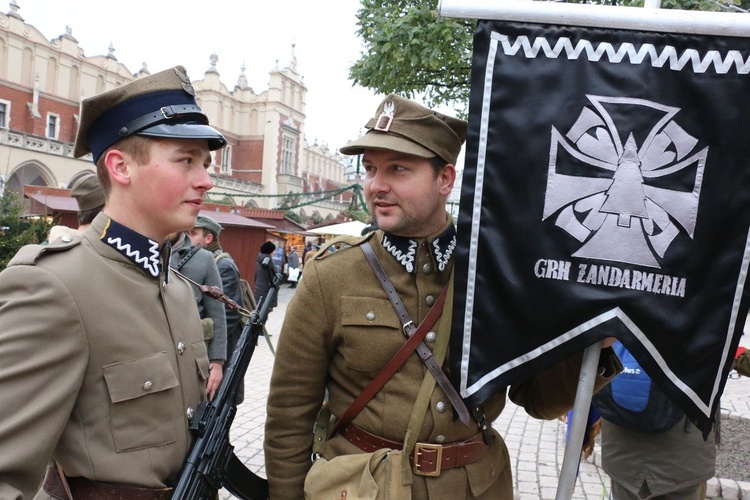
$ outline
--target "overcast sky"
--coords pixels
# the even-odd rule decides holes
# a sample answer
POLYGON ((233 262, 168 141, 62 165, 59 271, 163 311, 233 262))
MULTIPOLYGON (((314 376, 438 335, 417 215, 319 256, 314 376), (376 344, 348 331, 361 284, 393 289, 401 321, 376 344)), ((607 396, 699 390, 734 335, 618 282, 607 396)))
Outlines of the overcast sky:
MULTIPOLYGON (((214 51, 219 57, 217 67, 222 81, 230 90, 234 88, 243 65, 250 86, 258 93, 267 89, 269 72, 278 64, 279 68, 287 67, 294 42, 298 70, 307 86, 306 137, 311 144, 316 139, 334 149, 359 136, 360 130, 374 112, 383 96, 353 85, 348 79, 348 68, 358 59, 361 52, 361 42, 356 34, 356 13, 360 7, 359 0, 329 0, 325 2, 306 0, 208 0, 130 0, 119 2, 104 0, 16 0, 25 22, 34 26, 48 39, 55 39, 69 27, 87 57, 107 54, 111 42, 115 50, 114 55, 134 74, 145 64, 152 73, 180 64, 185 66, 192 80, 200 79, 210 66, 209 58, 214 51)), ((1 8, 4 13, 10 10, 6 0, 1 8)))

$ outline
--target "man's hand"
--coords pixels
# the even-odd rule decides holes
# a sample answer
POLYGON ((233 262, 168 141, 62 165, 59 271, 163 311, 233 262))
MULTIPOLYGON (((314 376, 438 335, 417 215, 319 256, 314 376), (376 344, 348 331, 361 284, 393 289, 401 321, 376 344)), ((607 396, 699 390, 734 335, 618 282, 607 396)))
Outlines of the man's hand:
POLYGON ((602 348, 605 348, 610 347, 617 341, 617 337, 609 337, 602 340, 602 348))
POLYGON ((223 376, 223 370, 222 363, 218 362, 211 362, 209 370, 209 376, 206 389, 207 395, 209 400, 213 400, 215 393, 219 386, 223 376))

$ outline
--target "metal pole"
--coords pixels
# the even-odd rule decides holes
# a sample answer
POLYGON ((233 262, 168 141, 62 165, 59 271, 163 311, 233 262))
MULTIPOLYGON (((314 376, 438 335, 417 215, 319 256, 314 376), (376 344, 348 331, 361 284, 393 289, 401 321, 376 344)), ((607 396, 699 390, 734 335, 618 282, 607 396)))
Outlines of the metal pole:
POLYGON ((582 445, 596 378, 601 348, 601 341, 585 349, 583 356, 582 364, 570 426, 570 430, 564 453, 557 492, 556 500, 570 500, 574 490, 581 453, 582 445))
POLYGON ((439 17, 511 21, 591 27, 639 30, 647 31, 725 36, 750 36, 750 17, 743 13, 725 12, 690 11, 671 9, 633 7, 520 0, 441 0, 439 6, 439 17))

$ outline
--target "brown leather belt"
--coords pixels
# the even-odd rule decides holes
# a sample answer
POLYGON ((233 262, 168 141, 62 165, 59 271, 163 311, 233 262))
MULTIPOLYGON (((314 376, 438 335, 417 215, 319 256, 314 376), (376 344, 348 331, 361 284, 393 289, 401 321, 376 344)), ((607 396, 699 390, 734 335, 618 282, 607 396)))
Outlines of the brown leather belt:
MULTIPOLYGON (((479 433, 466 441, 442 445, 430 443, 416 443, 414 450, 409 458, 414 474, 425 476, 439 476, 442 470, 466 465, 477 461, 484 456, 489 447, 484 441, 483 433, 479 433)), ((364 452, 370 453, 380 449, 386 448, 399 450, 403 448, 403 443, 389 440, 370 433, 352 424, 350 424, 339 431, 341 435, 364 452)))
MULTIPOLYGON (((80 477, 68 477, 67 481, 73 500, 167 500, 171 498, 173 489, 169 488, 155 489, 113 485, 93 481, 80 477)), ((48 467, 43 484, 44 490, 53 497, 62 500, 70 500, 63 481, 55 467, 48 467)))

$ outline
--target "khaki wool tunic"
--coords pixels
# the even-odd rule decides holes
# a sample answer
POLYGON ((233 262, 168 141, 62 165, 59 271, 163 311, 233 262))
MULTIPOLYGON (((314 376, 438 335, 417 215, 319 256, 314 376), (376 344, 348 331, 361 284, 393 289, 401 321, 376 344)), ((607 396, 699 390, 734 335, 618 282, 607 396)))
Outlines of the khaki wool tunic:
MULTIPOLYGON (((415 325, 420 323, 449 279, 453 264, 452 254, 437 256, 430 249, 434 240, 445 232, 447 225, 438 235, 419 241, 413 264, 415 270, 412 275, 382 246, 383 232, 379 230, 362 238, 345 240, 350 246, 329 254, 324 249, 307 263, 296 293, 290 302, 279 339, 268 402, 265 435, 265 457, 271 500, 302 500, 304 479, 311 466, 312 429, 327 388, 331 413, 339 417, 405 342, 398 318, 359 246, 368 239, 415 325), (441 272, 439 258, 446 267, 441 272)), ((507 449, 501 437, 496 432, 494 442, 481 460, 467 466, 443 470, 439 477, 414 476, 412 495, 414 499, 457 500, 470 498, 500 500, 513 498, 511 473, 507 449)), ((413 354, 354 420, 353 424, 376 435, 402 443, 420 386, 427 370, 417 355, 413 354)), ((510 398, 537 418, 556 418, 573 405, 581 360, 578 356, 510 389, 510 398)), ((480 431, 475 421, 468 427, 453 418, 453 411, 443 390, 435 386, 419 437, 420 442, 447 444, 468 439, 480 431)), ((322 456, 326 458, 362 452, 339 434, 327 440, 322 456)), ((502 392, 485 403, 486 417, 493 422, 504 408, 506 395, 502 392)), ((602 363, 609 363, 612 374, 616 373, 617 360, 607 348, 602 355, 602 363)), ((598 376, 597 384, 600 388, 606 380, 598 376)), ((432 329, 440 331, 440 320, 432 329)), ((425 342, 431 350, 435 343, 425 342)))
MULTIPOLYGON (((186 412, 204 400, 208 361, 197 309, 190 286, 162 267, 161 276, 151 277, 115 249, 98 239, 110 218, 100 213, 86 233, 67 242, 57 241, 45 247, 35 245, 23 248, 0 275, 0 484, 0 498, 32 498, 37 491, 50 458, 56 459, 68 476, 82 476, 94 481, 154 488, 163 487, 178 474, 191 443, 186 412)), ((168 263, 168 251, 161 250, 161 264, 168 263)), ((48 498, 42 490, 38 498, 48 498)))

